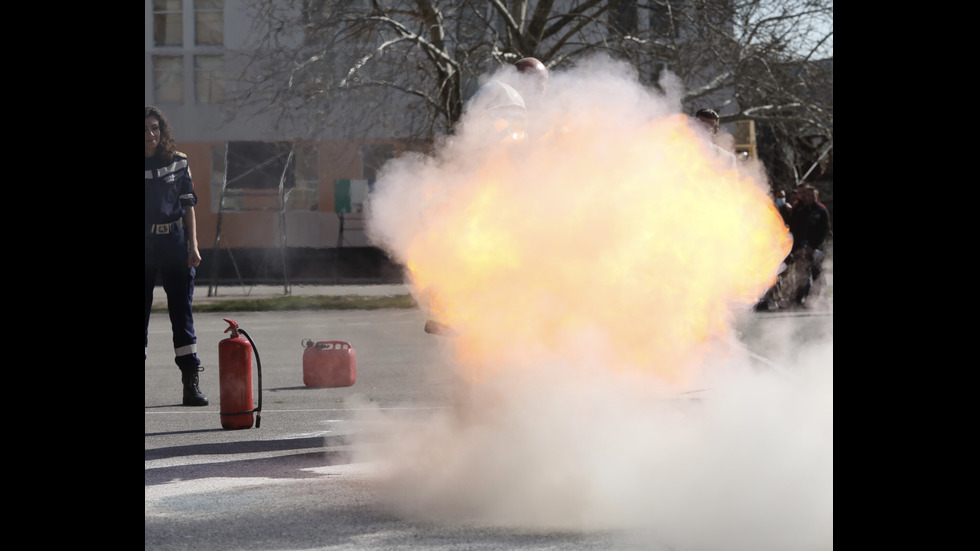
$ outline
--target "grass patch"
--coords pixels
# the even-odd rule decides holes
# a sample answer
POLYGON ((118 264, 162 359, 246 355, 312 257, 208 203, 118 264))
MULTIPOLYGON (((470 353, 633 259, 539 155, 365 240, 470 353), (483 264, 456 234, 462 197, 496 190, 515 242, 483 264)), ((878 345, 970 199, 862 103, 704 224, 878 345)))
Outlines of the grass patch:
MULTIPOLYGON (((251 299, 233 299, 204 303, 194 303, 193 308, 194 313, 229 312, 282 311, 309 310, 365 310, 388 309, 409 309, 419 307, 411 295, 377 296, 344 295, 340 296, 313 295, 311 296, 286 296, 251 299)), ((166 306, 152 308, 152 312, 167 312, 166 306)))

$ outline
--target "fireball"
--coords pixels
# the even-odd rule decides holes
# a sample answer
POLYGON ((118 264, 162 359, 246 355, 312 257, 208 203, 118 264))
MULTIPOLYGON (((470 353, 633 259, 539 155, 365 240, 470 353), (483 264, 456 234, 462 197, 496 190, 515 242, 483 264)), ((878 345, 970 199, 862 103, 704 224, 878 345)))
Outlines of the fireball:
POLYGON ((562 101, 559 91, 553 112, 528 114, 547 121, 548 130, 516 147, 495 142, 473 151, 464 120, 461 139, 449 142, 436 158, 406 160, 389 166, 380 180, 371 210, 375 237, 408 267, 414 292, 440 321, 454 328, 459 366, 471 381, 537 369, 543 360, 611 372, 648 374, 670 383, 686 384, 688 374, 696 367, 707 344, 727 339, 733 309, 753 304, 771 285, 791 245, 789 235, 768 195, 768 185, 757 166, 733 163, 696 132, 682 114, 636 117, 637 103, 597 100, 562 101))

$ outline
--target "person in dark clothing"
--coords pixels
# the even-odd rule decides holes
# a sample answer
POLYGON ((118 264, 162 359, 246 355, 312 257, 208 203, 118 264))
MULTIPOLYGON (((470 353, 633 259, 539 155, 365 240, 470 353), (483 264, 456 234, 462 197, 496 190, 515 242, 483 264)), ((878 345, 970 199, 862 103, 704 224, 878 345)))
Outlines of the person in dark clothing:
POLYGON ((176 363, 182 374, 183 406, 205 406, 209 404, 208 398, 199 390, 199 373, 203 368, 197 354, 197 343, 192 312, 192 303, 196 270, 202 260, 198 245, 194 207, 197 203, 187 156, 177 151, 175 139, 170 126, 161 110, 147 105, 145 109, 145 307, 145 359, 148 342, 148 330, 154 289, 158 275, 166 294, 173 336, 176 363))
POLYGON ((828 210, 818 199, 818 191, 811 185, 805 184, 797 187, 798 203, 794 206, 790 224, 790 230, 793 236, 793 243, 790 260, 799 274, 805 274, 794 296, 795 305, 804 305, 813 287, 815 281, 821 276, 824 253, 823 248, 830 231, 828 210))
MULTIPOLYGON (((769 311, 776 310, 785 305, 785 301, 783 289, 785 288, 784 282, 785 278, 785 269, 789 262, 789 254, 782 265, 776 281, 759 300, 754 307, 754 311, 769 311)), ((787 229, 790 225, 793 209, 792 205, 787 201, 785 191, 781 189, 775 189, 773 192, 774 204, 780 214, 787 229)))
POLYGON ((706 131, 713 136, 717 135, 720 125, 720 116, 714 109, 702 108, 695 113, 695 119, 702 124, 706 131))
POLYGON ((720 126, 720 115, 713 109, 707 108, 703 108, 696 111, 694 118, 699 129, 705 133, 717 158, 722 162, 724 167, 736 171, 738 170, 738 166, 737 157, 731 152, 720 146, 717 142, 720 126))
POLYGON ((791 220, 793 210, 793 206, 787 201, 785 191, 781 189, 774 191, 774 202, 784 221, 787 227, 789 227, 791 220))

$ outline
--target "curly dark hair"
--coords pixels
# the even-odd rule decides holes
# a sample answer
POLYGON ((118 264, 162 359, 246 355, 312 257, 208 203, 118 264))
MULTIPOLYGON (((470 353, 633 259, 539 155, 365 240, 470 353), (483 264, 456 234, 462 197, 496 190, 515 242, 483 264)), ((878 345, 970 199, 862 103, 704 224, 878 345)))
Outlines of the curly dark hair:
POLYGON ((145 118, 150 117, 155 117, 159 121, 160 129, 160 140, 155 154, 155 158, 162 163, 168 162, 173 157, 176 152, 176 144, 171 127, 163 113, 160 109, 152 106, 145 106, 145 118))

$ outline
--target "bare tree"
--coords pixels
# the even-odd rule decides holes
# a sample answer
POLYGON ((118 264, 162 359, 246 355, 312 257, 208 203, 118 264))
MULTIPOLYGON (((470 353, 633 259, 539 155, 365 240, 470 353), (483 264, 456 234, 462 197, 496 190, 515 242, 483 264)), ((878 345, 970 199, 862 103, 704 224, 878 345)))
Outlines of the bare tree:
POLYGON ((646 84, 655 86, 666 69, 687 86, 683 104, 692 111, 699 107, 712 107, 727 113, 722 122, 750 119, 758 122, 761 155, 781 179, 796 173, 833 139, 832 62, 815 63, 832 57, 833 0, 489 0, 247 0, 255 23, 252 42, 241 55, 241 76, 232 105, 237 112, 271 111, 284 127, 299 128, 302 123, 311 135, 346 137, 392 137, 427 140, 451 131, 461 115, 464 100, 477 88, 479 77, 524 56, 538 57, 552 70, 570 66, 587 54, 601 52, 630 61, 646 84))

